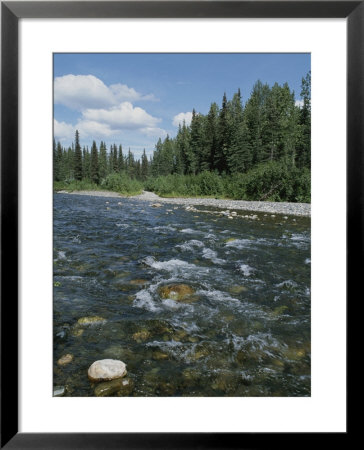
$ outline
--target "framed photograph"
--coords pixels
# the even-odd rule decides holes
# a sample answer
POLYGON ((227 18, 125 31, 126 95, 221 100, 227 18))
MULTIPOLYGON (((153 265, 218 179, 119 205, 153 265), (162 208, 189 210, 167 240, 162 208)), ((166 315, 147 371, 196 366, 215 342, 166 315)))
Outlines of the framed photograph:
POLYGON ((308 439, 311 433, 334 433, 347 437, 347 305, 361 270, 363 171, 363 2, 227 2, 155 1, 113 2, 13 2, 1 2, 2 61, 1 168, 2 197, 1 446, 7 448, 78 448, 211 447, 258 446, 275 437, 308 439))

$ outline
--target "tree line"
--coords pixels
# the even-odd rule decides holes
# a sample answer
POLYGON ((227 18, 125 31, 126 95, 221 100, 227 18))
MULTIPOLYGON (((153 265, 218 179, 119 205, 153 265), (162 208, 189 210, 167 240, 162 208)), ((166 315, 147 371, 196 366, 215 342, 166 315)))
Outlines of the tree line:
POLYGON ((115 182, 117 174, 141 181, 144 187, 163 194, 198 195, 226 195, 236 198, 300 201, 310 201, 311 129, 311 76, 310 72, 302 79, 301 92, 301 102, 296 105, 294 93, 286 83, 281 86, 276 82, 272 87, 259 81, 255 83, 251 95, 244 103, 239 89, 229 101, 224 92, 221 107, 213 102, 206 116, 193 110, 190 125, 180 124, 176 136, 158 140, 152 157, 149 161, 144 150, 141 160, 136 160, 130 149, 125 156, 121 145, 112 144, 108 153, 105 143, 101 141, 99 149, 94 141, 90 150, 86 147, 81 150, 78 130, 75 136, 75 142, 67 150, 54 141, 54 181, 88 180, 97 185, 112 175, 115 182))
POLYGON ((287 83, 281 86, 276 83, 271 87, 258 81, 254 86, 250 97, 243 106, 240 88, 229 101, 224 93, 221 107, 212 102, 207 115, 199 114, 193 108, 191 125, 180 124, 176 137, 172 139, 167 136, 164 140, 158 139, 151 166, 151 171, 153 176, 173 174, 195 175, 207 170, 223 175, 224 174, 245 173, 259 164, 270 161, 279 161, 288 166, 302 168, 310 168, 310 160, 311 148, 310 143, 311 123, 310 72, 302 81, 302 104, 296 106, 294 95, 287 83))
POLYGON ((105 142, 101 141, 99 148, 94 140, 90 149, 85 146, 81 149, 79 131, 75 131, 75 140, 69 148, 63 148, 60 142, 53 142, 53 163, 54 181, 59 182, 66 182, 86 180, 98 185, 111 174, 125 174, 131 178, 141 180, 147 180, 150 170, 150 162, 147 157, 144 149, 141 159, 136 160, 133 153, 129 150, 124 156, 123 152, 122 145, 112 144, 108 152, 105 142))

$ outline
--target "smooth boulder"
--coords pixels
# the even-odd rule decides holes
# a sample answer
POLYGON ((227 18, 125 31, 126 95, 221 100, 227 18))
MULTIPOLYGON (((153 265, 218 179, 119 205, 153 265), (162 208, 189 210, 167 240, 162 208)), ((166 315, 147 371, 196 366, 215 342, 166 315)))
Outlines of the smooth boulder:
POLYGON ((127 374, 125 363, 119 360, 109 359, 95 361, 89 368, 88 371, 88 378, 94 382, 115 380, 113 379, 121 378, 127 374))

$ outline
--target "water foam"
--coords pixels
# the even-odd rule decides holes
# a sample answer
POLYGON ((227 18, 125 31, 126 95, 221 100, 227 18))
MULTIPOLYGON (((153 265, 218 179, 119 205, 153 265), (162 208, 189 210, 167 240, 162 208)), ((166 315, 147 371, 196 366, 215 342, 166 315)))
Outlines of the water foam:
POLYGON ((255 269, 246 264, 240 264, 238 270, 243 273, 243 275, 248 277, 249 276, 253 273, 255 269))
POLYGON ((185 243, 178 245, 175 247, 182 249, 180 250, 189 251, 194 251, 196 247, 197 248, 201 248, 204 247, 204 243, 198 240, 189 240, 191 241, 186 241, 185 243))
POLYGON ((176 259, 170 259, 172 260, 164 261, 156 261, 151 264, 151 267, 155 269, 161 270, 165 270, 171 272, 172 272, 179 269, 195 269, 197 266, 194 265, 182 260, 176 259))
POLYGON ((116 223, 116 226, 122 229, 130 228, 129 227, 129 225, 125 223, 116 223))
POLYGON ((204 248, 202 253, 202 257, 210 260, 216 264, 225 264, 226 262, 226 261, 217 257, 217 252, 209 248, 204 248))
POLYGON ((133 307, 143 308, 153 312, 161 311, 161 308, 156 305, 153 299, 151 293, 144 289, 137 293, 135 298, 133 302, 133 307))
POLYGON ((57 260, 64 260, 68 259, 66 257, 66 253, 63 251, 58 251, 57 257, 58 256, 57 260))
POLYGON ((243 249, 249 247, 253 244, 253 241, 248 239, 235 239, 226 243, 225 244, 226 247, 231 247, 239 249, 243 249))
POLYGON ((176 231, 176 228, 173 227, 168 225, 169 226, 156 226, 152 228, 153 230, 162 232, 163 234, 163 232, 176 231))

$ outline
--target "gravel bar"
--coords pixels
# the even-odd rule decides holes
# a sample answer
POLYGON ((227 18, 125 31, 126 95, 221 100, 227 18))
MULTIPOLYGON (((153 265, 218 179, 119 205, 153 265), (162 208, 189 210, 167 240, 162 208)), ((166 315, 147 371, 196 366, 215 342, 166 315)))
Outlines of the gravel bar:
MULTIPOLYGON (((222 209, 251 211, 258 212, 276 214, 311 217, 311 205, 307 203, 273 202, 253 201, 220 199, 204 198, 163 198, 151 192, 143 191, 141 195, 127 197, 128 198, 157 203, 161 203, 176 204, 190 206, 207 206, 222 209)), ((63 191, 58 191, 58 193, 63 193, 94 196, 105 197, 112 197, 127 198, 125 196, 114 192, 106 191, 75 191, 71 192, 63 191)))

